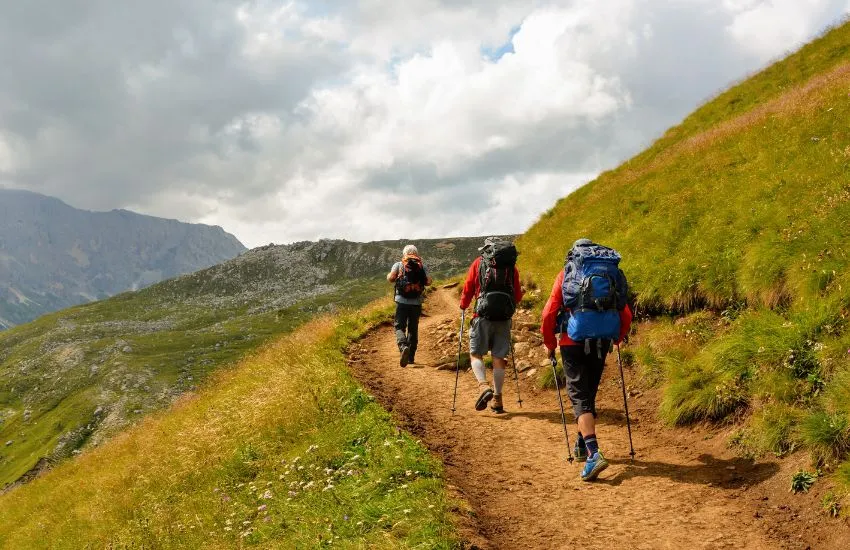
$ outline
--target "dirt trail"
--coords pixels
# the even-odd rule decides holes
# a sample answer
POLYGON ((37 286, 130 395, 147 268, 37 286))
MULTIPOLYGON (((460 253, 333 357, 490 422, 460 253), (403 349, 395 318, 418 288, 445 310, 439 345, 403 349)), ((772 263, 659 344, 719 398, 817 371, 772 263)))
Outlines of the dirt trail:
MULTIPOLYGON (((382 326, 359 343, 371 352, 351 365, 356 376, 405 428, 411 431, 444 461, 448 482, 457 488, 474 510, 467 533, 470 543, 481 548, 510 549, 580 548, 589 549, 802 548, 797 540, 793 545, 766 527, 753 502, 760 499, 749 493, 751 487, 777 473, 776 463, 714 458, 710 453, 715 443, 701 441, 701 436, 679 429, 671 436, 654 425, 649 406, 634 405, 632 425, 637 458, 631 464, 616 363, 609 358, 599 397, 600 414, 599 439, 611 465, 594 484, 579 481, 580 462, 568 463, 555 391, 538 390, 532 380, 521 375, 522 409, 516 404, 516 389, 511 370, 505 384, 505 414, 473 410, 477 387, 471 372, 461 372, 455 415, 451 411, 455 372, 432 369, 444 353, 427 333, 448 318, 458 322, 457 297, 443 288, 429 296, 420 326, 421 342, 416 365, 400 369, 391 326, 382 326)), ((573 444, 576 426, 569 424, 573 444)))

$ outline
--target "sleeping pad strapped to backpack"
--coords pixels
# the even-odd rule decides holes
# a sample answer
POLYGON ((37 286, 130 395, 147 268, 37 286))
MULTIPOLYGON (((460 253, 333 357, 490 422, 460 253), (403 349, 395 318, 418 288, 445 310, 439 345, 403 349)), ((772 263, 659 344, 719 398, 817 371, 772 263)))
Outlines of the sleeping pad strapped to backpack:
POLYGON ((478 316, 493 321, 502 321, 511 319, 516 309, 514 294, 514 273, 517 256, 517 250, 511 242, 505 241, 497 241, 484 248, 479 266, 479 282, 480 290, 477 298, 475 311, 478 316))
POLYGON ((575 245, 569 252, 565 261, 564 278, 562 289, 564 308, 571 310, 564 313, 559 326, 562 333, 565 327, 567 334, 573 341, 578 342, 594 339, 618 340, 620 331, 620 312, 626 307, 628 286, 624 273, 618 268, 621 257, 616 250, 590 242, 575 245), (566 327, 562 326, 566 319, 566 327))

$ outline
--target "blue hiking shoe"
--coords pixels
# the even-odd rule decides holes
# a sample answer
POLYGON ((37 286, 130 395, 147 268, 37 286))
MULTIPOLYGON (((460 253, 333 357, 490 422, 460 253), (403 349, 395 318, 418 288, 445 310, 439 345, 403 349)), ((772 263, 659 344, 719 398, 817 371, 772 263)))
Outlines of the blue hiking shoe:
POLYGON ((576 443, 574 447, 574 454, 576 459, 580 462, 587 460, 588 456, 588 452, 586 447, 583 443, 583 440, 579 439, 576 443))
POLYGON ((581 474, 581 479, 584 481, 594 481, 600 473, 607 468, 609 464, 601 452, 597 452, 591 457, 587 458, 587 460, 581 474))

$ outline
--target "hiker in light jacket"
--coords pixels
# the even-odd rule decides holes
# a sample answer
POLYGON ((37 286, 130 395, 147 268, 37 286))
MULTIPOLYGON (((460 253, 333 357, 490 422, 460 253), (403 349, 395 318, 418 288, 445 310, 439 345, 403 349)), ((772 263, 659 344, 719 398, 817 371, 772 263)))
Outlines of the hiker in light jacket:
POLYGON ((404 246, 402 260, 394 264, 387 276, 387 280, 395 284, 395 295, 396 309, 394 323, 397 344, 400 352, 400 366, 405 367, 409 364, 415 363, 415 355, 418 344, 418 327, 422 309, 423 295, 426 286, 430 285, 432 282, 414 244, 404 246))
POLYGON ((519 272, 515 265, 516 250, 510 242, 494 237, 488 237, 479 251, 483 253, 470 266, 462 292, 460 303, 461 310, 467 310, 474 297, 476 302, 469 330, 469 346, 472 370, 478 382, 481 393, 475 403, 475 410, 482 411, 492 399, 491 410, 498 413, 504 412, 502 395, 507 359, 511 351, 511 319, 517 303, 523 298, 519 272), (482 263, 498 251, 506 251, 505 265, 490 265, 488 270, 484 272, 482 263), (488 384, 483 358, 489 351, 493 355, 493 388, 488 384), (487 288, 482 288, 482 281, 487 288))
MULTIPOLYGON (((579 431, 575 450, 576 458, 587 461, 581 474, 581 480, 592 481, 609 465, 599 448, 596 433, 596 398, 611 340, 603 339, 590 339, 578 342, 571 339, 565 328, 557 326, 559 313, 563 311, 565 320, 575 313, 565 307, 563 284, 566 272, 562 269, 556 278, 549 298, 542 313, 541 331, 550 359, 555 359, 556 345, 560 347, 568 394, 572 404, 579 431), (556 343, 556 333, 560 333, 560 340, 556 343)), ((622 309, 617 311, 619 318, 619 334, 615 341, 618 345, 629 332, 633 313, 627 303, 622 309)), ((579 239, 574 243, 573 248, 585 246, 599 246, 586 239, 579 239)))

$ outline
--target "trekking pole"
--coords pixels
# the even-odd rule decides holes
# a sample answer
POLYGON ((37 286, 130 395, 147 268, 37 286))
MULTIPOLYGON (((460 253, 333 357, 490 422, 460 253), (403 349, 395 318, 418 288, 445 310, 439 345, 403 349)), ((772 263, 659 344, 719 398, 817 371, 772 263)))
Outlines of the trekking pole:
POLYGON ((564 407, 561 395, 560 390, 556 368, 557 364, 557 359, 552 356, 551 361, 553 371, 553 375, 559 402, 563 426, 569 458, 568 459, 569 463, 572 463, 574 459, 572 455, 569 439, 564 407))
POLYGON ((459 374, 459 368, 460 358, 462 350, 462 341, 463 329, 465 322, 465 310, 462 310, 462 314, 459 332, 458 352, 456 366, 456 377, 454 389, 454 394, 452 408, 452 415, 456 410, 456 401, 458 384, 459 374))
MULTIPOLYGON (((522 408, 522 401, 520 391, 520 386, 518 380, 518 372, 516 366, 515 356, 512 335, 512 329, 509 335, 511 355, 517 391, 517 396, 519 407, 522 408)), ((511 321, 511 328, 512 326, 512 319, 511 321)))
POLYGON ((635 452, 633 447, 629 413, 627 401, 626 387, 624 377, 624 372, 621 357, 619 344, 616 345, 617 351, 618 363, 621 376, 621 382, 624 401, 624 405, 627 422, 628 436, 629 436, 630 454, 631 460, 633 461, 635 456, 635 452))

